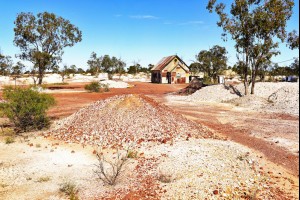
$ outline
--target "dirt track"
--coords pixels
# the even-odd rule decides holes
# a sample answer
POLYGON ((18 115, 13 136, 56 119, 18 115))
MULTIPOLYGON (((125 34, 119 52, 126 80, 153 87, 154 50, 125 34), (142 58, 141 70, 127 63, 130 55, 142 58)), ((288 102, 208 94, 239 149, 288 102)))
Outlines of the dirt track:
POLYGON ((169 102, 163 102, 190 119, 208 127, 216 132, 216 133, 226 137, 231 140, 251 148, 263 154, 268 160, 289 170, 294 176, 299 176, 299 141, 299 118, 295 116, 276 114, 263 114, 255 112, 236 111, 234 108, 220 105, 204 104, 199 106, 188 104, 169 102))

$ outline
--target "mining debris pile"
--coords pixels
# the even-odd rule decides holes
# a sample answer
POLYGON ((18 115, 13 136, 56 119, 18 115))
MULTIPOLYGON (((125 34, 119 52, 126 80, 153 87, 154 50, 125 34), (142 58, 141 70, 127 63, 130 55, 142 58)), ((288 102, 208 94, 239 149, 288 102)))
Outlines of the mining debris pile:
POLYGON ((71 142, 109 147, 114 147, 131 142, 139 144, 143 142, 157 142, 164 143, 171 142, 179 138, 186 139, 191 137, 198 138, 208 138, 212 137, 211 132, 204 127, 188 120, 179 114, 174 112, 166 106, 161 106, 149 98, 136 95, 123 95, 114 97, 104 100, 98 101, 82 109, 70 116, 55 123, 50 131, 46 132, 44 136, 52 136, 60 140, 71 142))

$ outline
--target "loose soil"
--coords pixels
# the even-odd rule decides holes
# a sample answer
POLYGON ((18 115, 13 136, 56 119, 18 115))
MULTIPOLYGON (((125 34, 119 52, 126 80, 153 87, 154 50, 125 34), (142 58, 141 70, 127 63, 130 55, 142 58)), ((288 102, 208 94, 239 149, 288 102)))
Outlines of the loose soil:
MULTIPOLYGON (((237 189, 245 189, 245 199, 250 198, 249 194, 260 193, 262 199, 299 199, 299 117, 280 113, 272 114, 249 111, 226 104, 205 103, 196 105, 188 102, 168 101, 165 97, 167 93, 174 92, 188 85, 160 85, 136 82, 131 84, 135 87, 123 89, 112 89, 106 93, 85 93, 83 83, 65 86, 70 88, 59 89, 53 94, 58 104, 49 111, 49 115, 54 119, 59 119, 69 116, 77 111, 93 102, 117 95, 132 94, 142 94, 155 99, 159 104, 168 106, 177 113, 206 127, 211 131, 225 140, 205 141, 200 140, 182 141, 172 144, 164 144, 158 145, 150 144, 138 149, 139 154, 138 159, 132 161, 126 168, 126 172, 118 185, 113 188, 102 185, 96 179, 93 173, 93 165, 95 161, 93 153, 93 147, 65 143, 61 141, 47 139, 33 135, 22 137, 18 137, 16 143, 7 145, 2 142, 4 138, 0 136, 1 141, 0 150, 0 199, 20 199, 20 195, 25 199, 66 199, 65 195, 59 192, 59 186, 66 177, 76 182, 80 188, 80 196, 86 199, 112 199, 160 199, 161 195, 173 199, 177 199, 172 195, 180 193, 182 198, 190 198, 203 196, 202 191, 206 194, 208 199, 227 199, 231 197, 218 195, 225 194, 235 195, 234 191, 222 187, 226 183, 221 181, 214 187, 203 191, 196 186, 202 183, 207 183, 203 179, 203 175, 189 171, 190 167, 200 165, 212 176, 204 177, 208 180, 217 179, 221 174, 214 174, 214 170, 220 172, 231 164, 235 167, 236 172, 240 177, 246 163, 250 164, 249 174, 253 173, 253 178, 241 180, 241 184, 237 189), (183 163, 184 159, 200 161, 182 166, 177 173, 177 179, 170 184, 157 182, 157 169, 169 166, 177 166, 179 160, 183 163), (205 151, 211 165, 200 155, 194 153, 200 151, 205 151), (227 155, 230 163, 223 165, 217 160, 226 159, 227 155), (172 191, 172 187, 184 189, 176 191, 172 191), (254 188, 243 188, 252 183, 254 188), (180 154, 176 155, 176 149, 181 149, 180 154), (222 147, 227 148, 225 157, 222 147), (260 174, 261 178, 258 181, 255 177, 260 174), (241 165, 239 160, 247 162, 241 165)), ((233 174, 228 176, 233 179, 233 174)))

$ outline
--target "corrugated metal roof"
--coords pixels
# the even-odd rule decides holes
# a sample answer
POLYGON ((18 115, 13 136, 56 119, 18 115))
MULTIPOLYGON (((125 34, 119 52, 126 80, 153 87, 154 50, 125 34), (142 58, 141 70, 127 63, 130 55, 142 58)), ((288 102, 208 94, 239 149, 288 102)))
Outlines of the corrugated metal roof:
POLYGON ((157 64, 150 70, 154 71, 156 70, 160 71, 164 69, 166 65, 168 65, 173 59, 174 57, 175 59, 176 55, 172 55, 172 56, 165 57, 161 59, 158 63, 159 64, 157 64))

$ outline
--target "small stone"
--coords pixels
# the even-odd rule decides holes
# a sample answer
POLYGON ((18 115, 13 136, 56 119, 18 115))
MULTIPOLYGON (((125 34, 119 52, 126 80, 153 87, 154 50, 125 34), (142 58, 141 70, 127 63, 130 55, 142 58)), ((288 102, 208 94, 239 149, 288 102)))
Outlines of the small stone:
POLYGON ((214 190, 213 193, 214 195, 218 195, 219 193, 219 191, 218 190, 214 190))

